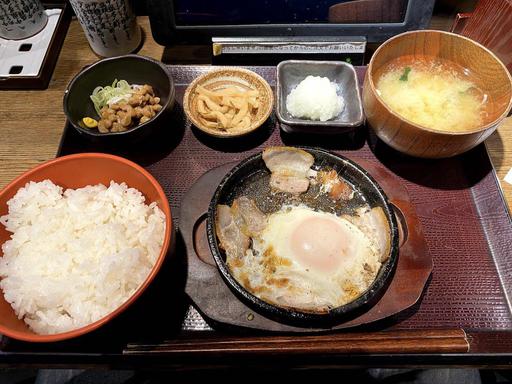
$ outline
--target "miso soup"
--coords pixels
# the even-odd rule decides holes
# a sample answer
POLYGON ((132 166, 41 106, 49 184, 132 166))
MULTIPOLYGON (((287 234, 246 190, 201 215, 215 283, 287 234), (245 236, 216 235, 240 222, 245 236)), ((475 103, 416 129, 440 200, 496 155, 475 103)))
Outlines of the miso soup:
POLYGON ((470 131, 482 125, 486 115, 487 95, 472 81, 470 72, 459 66, 446 60, 427 58, 420 60, 406 61, 401 58, 388 64, 376 84, 377 92, 382 99, 394 112, 416 124, 432 129, 441 131, 458 132, 470 131))

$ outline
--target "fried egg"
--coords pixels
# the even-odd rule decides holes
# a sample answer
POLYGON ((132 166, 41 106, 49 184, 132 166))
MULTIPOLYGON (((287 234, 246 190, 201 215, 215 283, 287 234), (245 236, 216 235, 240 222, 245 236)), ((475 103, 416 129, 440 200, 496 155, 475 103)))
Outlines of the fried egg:
POLYGON ((229 263, 232 274, 244 287, 264 301, 284 307, 311 312, 322 312, 349 303, 365 292, 375 279, 381 265, 375 243, 363 231, 346 219, 331 213, 316 211, 306 206, 288 206, 268 216, 266 227, 257 236, 252 238, 252 246, 246 252, 243 262, 229 263))

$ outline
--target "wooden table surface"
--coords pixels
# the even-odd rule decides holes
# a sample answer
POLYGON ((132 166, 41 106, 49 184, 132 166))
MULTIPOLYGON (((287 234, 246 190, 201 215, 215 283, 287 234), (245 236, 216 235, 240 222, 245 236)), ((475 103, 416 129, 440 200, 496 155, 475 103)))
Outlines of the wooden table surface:
MULTIPOLYGON (((25 171, 47 160, 54 158, 56 154, 65 123, 65 116, 63 112, 62 103, 63 92, 73 76, 77 73, 86 65, 98 60, 97 56, 91 51, 81 28, 76 20, 72 20, 53 75, 48 89, 33 91, 0 91, 1 136, 0 145, 0 188, 25 171)), ((502 185, 505 197, 510 208, 512 201, 512 186, 501 180, 512 166, 512 117, 505 120, 498 129, 486 142, 489 153, 502 185)), ((145 31, 145 42, 139 53, 161 60, 164 54, 164 48, 156 43, 152 37, 148 17, 139 17, 139 23, 145 31)))

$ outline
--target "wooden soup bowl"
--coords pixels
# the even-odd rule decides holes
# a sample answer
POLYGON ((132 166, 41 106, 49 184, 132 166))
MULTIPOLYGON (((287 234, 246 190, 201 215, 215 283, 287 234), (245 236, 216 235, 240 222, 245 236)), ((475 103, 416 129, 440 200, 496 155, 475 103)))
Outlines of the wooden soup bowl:
POLYGON ((466 37, 443 31, 424 30, 403 33, 388 40, 376 50, 370 62, 366 73, 363 88, 363 106, 368 122, 379 138, 394 149, 412 156, 427 158, 441 158, 450 157, 465 152, 479 144, 494 132, 498 125, 508 114, 512 106, 512 78, 505 66, 490 50, 466 37), (474 82, 489 98, 488 114, 480 126, 475 129, 462 132, 439 131, 416 124, 402 117, 390 109, 377 93, 375 85, 389 62, 400 57, 409 62, 413 59, 420 60, 426 56, 448 60, 472 72, 474 82))

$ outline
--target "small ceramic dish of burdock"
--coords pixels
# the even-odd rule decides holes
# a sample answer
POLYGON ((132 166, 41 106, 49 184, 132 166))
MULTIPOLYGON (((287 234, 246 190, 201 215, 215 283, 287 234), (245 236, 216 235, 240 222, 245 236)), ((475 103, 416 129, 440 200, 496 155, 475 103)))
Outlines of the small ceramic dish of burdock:
POLYGON ((196 78, 185 91, 183 107, 188 118, 199 130, 216 137, 232 137, 241 136, 254 131, 266 121, 272 112, 274 99, 272 90, 267 82, 260 76, 252 71, 241 68, 223 68, 210 71, 196 78))

